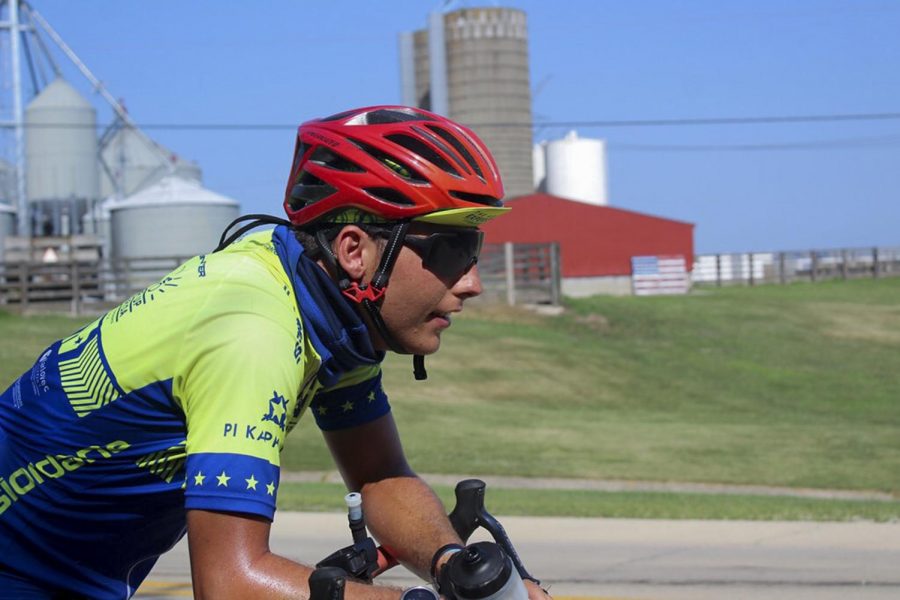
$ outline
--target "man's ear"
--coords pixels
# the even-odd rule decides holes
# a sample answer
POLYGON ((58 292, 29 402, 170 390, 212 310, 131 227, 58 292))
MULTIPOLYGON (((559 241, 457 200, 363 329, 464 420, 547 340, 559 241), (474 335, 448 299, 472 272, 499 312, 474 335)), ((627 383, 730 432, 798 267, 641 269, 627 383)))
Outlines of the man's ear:
POLYGON ((377 259, 377 245, 373 239, 359 227, 354 225, 347 225, 341 229, 333 241, 333 248, 336 259, 340 265, 353 281, 364 281, 370 264, 374 266, 373 259, 377 259))

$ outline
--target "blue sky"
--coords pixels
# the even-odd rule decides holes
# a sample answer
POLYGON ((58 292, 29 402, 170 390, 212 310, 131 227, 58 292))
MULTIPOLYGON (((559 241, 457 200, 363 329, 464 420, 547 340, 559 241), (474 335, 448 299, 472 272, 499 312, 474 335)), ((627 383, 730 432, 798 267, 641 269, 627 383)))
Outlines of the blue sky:
MULTIPOLYGON (((292 124, 355 106, 400 102, 397 33, 422 28, 437 2, 409 0, 261 1, 29 0, 115 95, 122 98, 138 124, 273 124, 287 127, 267 130, 209 130, 147 129, 149 135, 183 156, 201 163, 206 187, 241 201, 243 211, 278 213, 293 146, 292 124)), ((900 0, 713 1, 511 0, 502 4, 527 11, 532 87, 541 86, 533 102, 536 121, 567 122, 878 113, 900 113, 900 0)), ((900 118, 883 120, 712 126, 577 127, 581 137, 600 137, 608 141, 610 201, 614 206, 693 222, 697 252, 884 246, 900 246, 900 118)), ((72 67, 66 66, 67 78, 97 103, 100 123, 109 123, 111 112, 72 67)), ((536 132, 537 140, 562 136, 567 129, 551 127, 536 132)), ((457 1, 455 7, 499 4, 457 1)))

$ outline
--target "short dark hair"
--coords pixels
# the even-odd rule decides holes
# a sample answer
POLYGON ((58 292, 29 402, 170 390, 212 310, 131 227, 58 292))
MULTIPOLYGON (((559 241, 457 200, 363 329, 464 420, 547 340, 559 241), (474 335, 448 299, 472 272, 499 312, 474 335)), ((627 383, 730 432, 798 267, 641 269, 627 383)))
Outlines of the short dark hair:
POLYGON ((390 230, 384 227, 370 224, 350 223, 343 224, 327 224, 314 229, 293 229, 295 237, 303 247, 305 252, 309 258, 316 260, 321 257, 322 251, 317 236, 318 231, 323 231, 325 239, 331 244, 339 232, 347 225, 354 225, 360 228, 371 237, 377 240, 379 244, 383 246, 390 235, 390 230))

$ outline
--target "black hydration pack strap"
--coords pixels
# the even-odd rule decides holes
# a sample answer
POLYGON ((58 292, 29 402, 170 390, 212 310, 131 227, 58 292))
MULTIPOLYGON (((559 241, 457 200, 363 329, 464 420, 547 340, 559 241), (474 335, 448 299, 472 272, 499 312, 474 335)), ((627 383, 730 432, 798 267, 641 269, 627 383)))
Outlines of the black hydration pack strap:
POLYGON ((272 224, 277 225, 285 225, 292 228, 292 223, 288 220, 270 215, 260 214, 250 214, 241 216, 230 223, 225 229, 222 234, 218 245, 213 252, 221 251, 249 231, 262 225, 272 224), (235 232, 229 236, 228 233, 235 225, 245 221, 253 221, 248 224, 241 227, 235 232))

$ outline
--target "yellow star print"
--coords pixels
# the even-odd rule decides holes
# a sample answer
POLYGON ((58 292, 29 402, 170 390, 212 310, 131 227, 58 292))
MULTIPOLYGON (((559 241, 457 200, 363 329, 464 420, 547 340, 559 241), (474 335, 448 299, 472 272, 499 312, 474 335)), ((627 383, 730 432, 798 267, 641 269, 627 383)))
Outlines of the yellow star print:
POLYGON ((319 415, 325 415, 327 412, 327 408, 324 406, 320 406, 319 405, 318 410, 319 415))
POLYGON ((349 412, 353 410, 354 406, 353 402, 347 401, 342 406, 343 411, 345 412, 349 412))
POLYGON ((205 476, 201 473, 203 472, 199 472, 194 476, 195 485, 200 486, 202 486, 205 479, 205 476))
POLYGON ((367 398, 370 403, 376 400, 376 395, 374 391, 371 391, 368 395, 367 398))
POLYGON ((274 495, 275 486, 273 482, 266 485, 268 495, 274 495))
POLYGON ((251 473, 251 477, 245 480, 247 484, 247 489, 251 489, 256 490, 256 486, 258 482, 252 474, 251 473))
POLYGON ((223 471, 220 475, 216 477, 218 481, 217 486, 223 486, 227 487, 229 481, 231 477, 226 475, 225 471, 223 469, 223 471))

